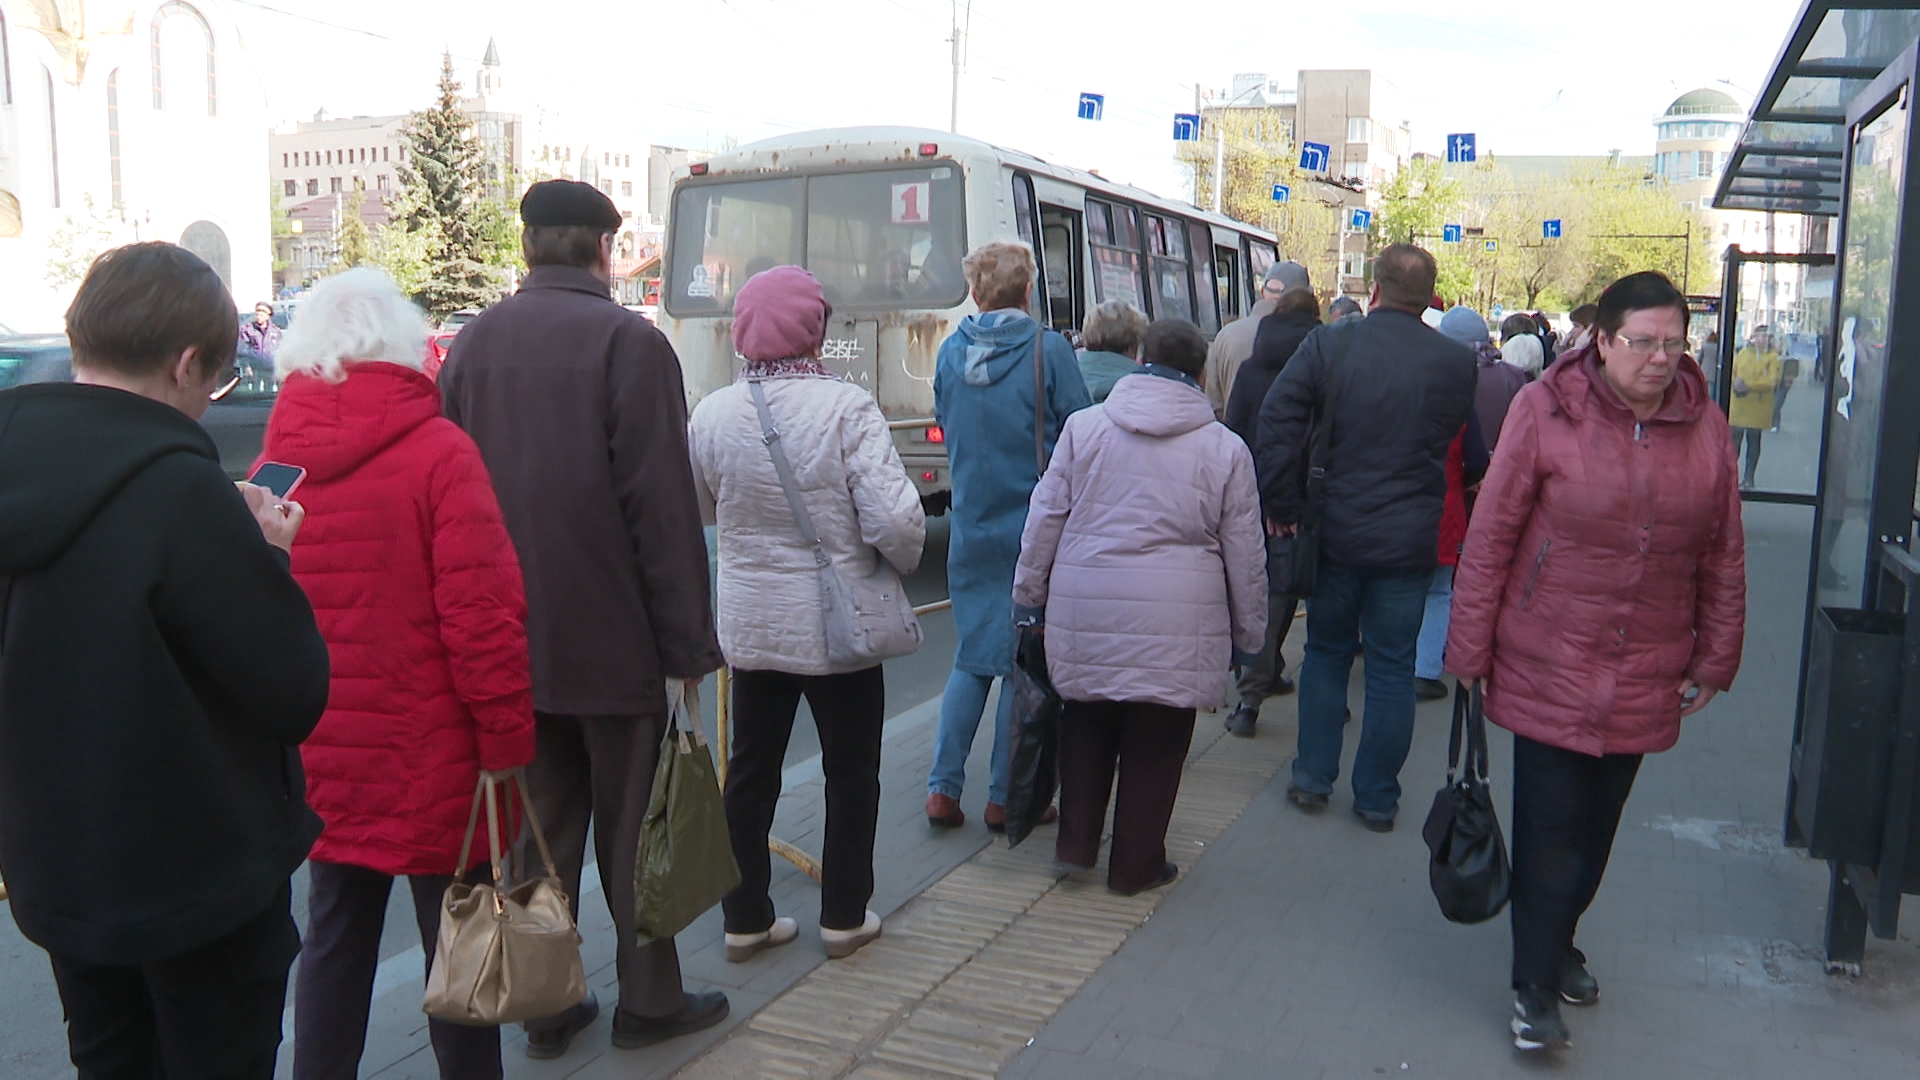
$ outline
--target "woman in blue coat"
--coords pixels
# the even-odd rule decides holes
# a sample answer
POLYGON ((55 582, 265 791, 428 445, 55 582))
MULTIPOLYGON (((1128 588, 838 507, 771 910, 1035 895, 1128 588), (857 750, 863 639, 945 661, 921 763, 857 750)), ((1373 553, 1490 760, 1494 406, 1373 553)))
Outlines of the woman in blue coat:
MULTIPOLYGON (((1010 593, 1030 496, 1067 416, 1092 404, 1071 345, 1057 333, 1044 332, 1029 312, 1036 267, 1031 249, 1020 243, 990 242, 971 252, 963 267, 977 309, 940 347, 935 378, 936 413, 950 458, 952 513, 948 579, 960 643, 943 700, 926 807, 931 825, 956 828, 966 820, 959 804, 968 758, 993 680, 1011 673, 1016 642, 1010 593)), ((1012 694, 1003 691, 997 713, 985 820, 990 831, 1004 828, 1012 694)))

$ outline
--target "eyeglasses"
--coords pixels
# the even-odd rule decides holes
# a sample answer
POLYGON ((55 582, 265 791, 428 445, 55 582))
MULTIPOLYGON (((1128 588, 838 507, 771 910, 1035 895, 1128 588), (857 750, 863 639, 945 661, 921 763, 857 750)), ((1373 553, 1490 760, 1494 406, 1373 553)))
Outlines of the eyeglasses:
POLYGON ((1686 355, 1689 342, 1686 338, 1663 339, 1645 338, 1631 338, 1615 335, 1615 340, 1623 344, 1630 352, 1639 357, 1650 358, 1658 353, 1674 356, 1686 355))

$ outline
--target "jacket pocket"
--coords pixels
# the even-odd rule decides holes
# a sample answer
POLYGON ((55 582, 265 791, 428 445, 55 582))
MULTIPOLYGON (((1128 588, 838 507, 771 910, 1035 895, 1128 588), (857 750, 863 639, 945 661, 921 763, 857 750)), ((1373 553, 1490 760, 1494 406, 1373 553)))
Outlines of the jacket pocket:
POLYGON ((1542 573, 1550 551, 1551 540, 1547 539, 1543 542, 1530 574, 1524 587, 1520 603, 1520 609, 1524 611, 1529 608, 1538 581, 1542 573))

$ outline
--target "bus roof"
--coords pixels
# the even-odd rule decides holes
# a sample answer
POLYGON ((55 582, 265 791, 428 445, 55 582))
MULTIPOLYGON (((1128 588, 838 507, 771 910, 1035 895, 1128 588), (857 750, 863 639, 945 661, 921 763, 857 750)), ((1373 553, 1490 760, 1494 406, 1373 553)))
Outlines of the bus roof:
POLYGON ((753 158, 758 155, 861 145, 884 147, 882 159, 893 157, 916 160, 918 146, 928 143, 939 145, 944 157, 961 148, 977 155, 995 157, 1010 165, 1134 203, 1197 219, 1275 242, 1275 235, 1261 228, 1175 200, 1170 200, 1135 186, 1117 183, 1085 170, 1052 163, 1031 154, 948 132, 903 126, 869 126, 809 130, 765 139, 707 159, 711 174, 758 170, 753 158))

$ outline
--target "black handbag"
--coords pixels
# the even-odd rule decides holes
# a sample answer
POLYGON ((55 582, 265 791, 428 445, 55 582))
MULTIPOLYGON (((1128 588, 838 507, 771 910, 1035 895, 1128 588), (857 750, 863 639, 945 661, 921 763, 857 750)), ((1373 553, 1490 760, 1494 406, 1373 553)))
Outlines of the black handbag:
POLYGON ((1457 686, 1446 785, 1437 794, 1421 834, 1430 851, 1429 882, 1444 917, 1453 922, 1471 924, 1487 921, 1500 913, 1509 899, 1511 868, 1486 776, 1488 751, 1481 695, 1464 684, 1457 686))
POLYGON ((1001 692, 1014 694, 1011 715, 1011 739, 1005 826, 1009 846, 1017 846, 1031 833, 1053 801, 1058 788, 1058 727, 1064 703, 1052 686, 1047 669, 1042 630, 1029 622, 1019 625, 1014 667, 1001 692))
POLYGON ((1299 598, 1311 597, 1316 592, 1321 551, 1321 531, 1326 492, 1327 469, 1334 415, 1344 374, 1344 363, 1356 330, 1347 325, 1326 371, 1326 383, 1322 395, 1323 401, 1309 458, 1305 499, 1299 524, 1288 541, 1286 593, 1299 598))

